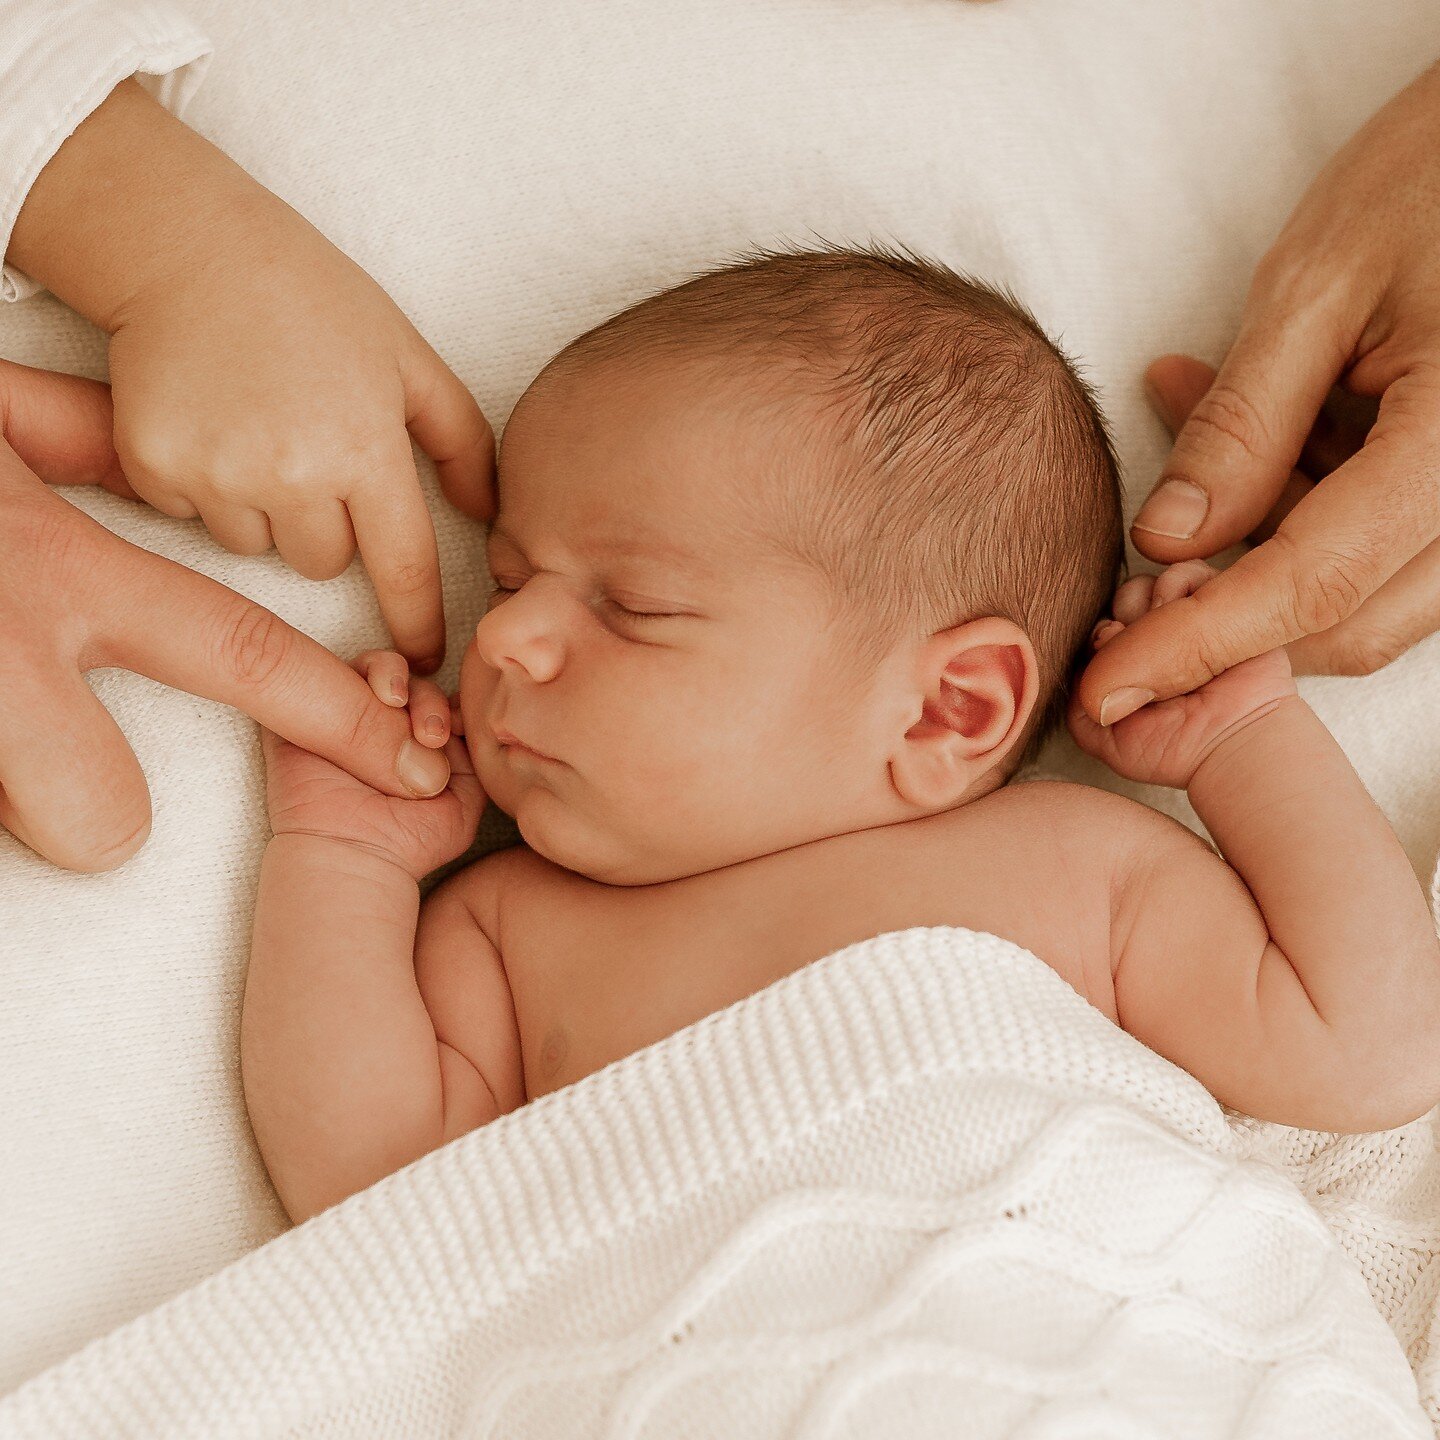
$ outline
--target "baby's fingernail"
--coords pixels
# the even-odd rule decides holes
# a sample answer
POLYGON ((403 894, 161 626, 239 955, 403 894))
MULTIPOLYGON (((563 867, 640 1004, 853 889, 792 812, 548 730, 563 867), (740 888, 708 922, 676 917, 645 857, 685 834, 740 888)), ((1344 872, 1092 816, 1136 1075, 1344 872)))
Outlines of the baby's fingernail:
POLYGON ((1171 479, 1159 486, 1148 498, 1133 522, 1132 527, 1170 538, 1189 539, 1198 531, 1206 516, 1209 502, 1206 492, 1188 481, 1171 479))
POLYGON ((405 704, 408 699, 408 689, 404 681, 398 677, 391 680, 390 691, 393 701, 399 704, 405 704))
POLYGON ((423 728, 426 734, 438 739, 444 739, 447 729, 445 722, 439 716, 431 715, 424 720, 423 728))
POLYGON ((1143 688, 1133 687, 1121 687, 1106 696, 1100 705, 1100 723, 1102 727, 1108 727, 1131 714, 1138 709, 1156 698, 1155 693, 1143 688))
POLYGON ((428 798, 443 790, 449 778, 449 765, 442 753, 424 747, 411 740, 405 740, 397 759, 396 774, 402 785, 418 798, 428 798))

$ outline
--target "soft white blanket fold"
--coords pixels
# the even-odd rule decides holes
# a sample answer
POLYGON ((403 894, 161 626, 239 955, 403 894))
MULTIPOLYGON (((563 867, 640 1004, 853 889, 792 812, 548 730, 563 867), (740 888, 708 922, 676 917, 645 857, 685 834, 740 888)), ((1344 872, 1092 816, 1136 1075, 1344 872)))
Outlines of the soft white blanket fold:
POLYGON ((1276 1168, 1250 1159, 1204 1088, 1112 1025, 1038 959, 1006 940, 961 929, 913 929, 854 945, 640 1053, 462 1139, 286 1235, 22 1388, 0 1411, 5 1436, 478 1436, 512 1437, 943 1436, 964 1416, 966 1437, 1424 1436, 1428 1431, 1402 1351, 1319 1216, 1276 1168))
MULTIPOLYGON (((1195 1081, 1111 1025, 1032 954, 989 934, 941 927, 892 933, 851 947, 665 1041, 463 1139, 289 1234, 23 1387, 0 1411, 5 1437, 327 1436, 623 1437, 900 1436, 990 1436, 1117 1437, 1423 1437, 1429 1432, 1403 1352, 1317 1213, 1275 1167, 1247 1158, 1218 1106, 1195 1081)), ((1362 1267, 1391 1252, 1353 1245, 1362 1267)))

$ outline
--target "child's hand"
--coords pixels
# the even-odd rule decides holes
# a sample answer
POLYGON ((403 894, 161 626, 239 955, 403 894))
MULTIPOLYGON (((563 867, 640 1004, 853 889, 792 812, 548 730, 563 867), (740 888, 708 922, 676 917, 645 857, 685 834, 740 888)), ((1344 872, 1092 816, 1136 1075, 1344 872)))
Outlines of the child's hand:
POLYGON ((296 216, 283 215, 272 233, 248 237, 240 254, 206 255, 205 262, 135 302, 121 317, 109 346, 115 444, 133 491, 172 517, 199 516, 220 546, 250 556, 274 548, 300 574, 321 581, 341 574, 359 547, 394 644, 426 671, 438 667, 446 647, 436 537, 411 454, 411 434, 436 458, 446 495, 474 515, 489 514, 494 437, 475 400, 375 282, 296 216))
MULTIPOLYGON (((1229 668, 1192 693, 1149 704, 1108 727, 1101 728, 1086 714, 1077 697, 1072 697, 1067 716, 1069 728, 1080 748, 1129 780, 1185 789, 1206 756, 1227 736, 1233 734, 1287 696, 1297 693, 1288 656, 1282 647, 1229 668)), ((1117 619, 1099 622, 1090 640, 1097 651, 1150 609, 1191 596, 1219 572, 1200 559, 1170 565, 1160 576, 1136 575, 1118 587, 1112 607, 1117 619)))
POLYGON ((380 792, 337 766, 262 729, 262 740, 267 766, 267 800, 274 835, 296 833, 323 836, 369 850, 393 861, 417 881, 461 854, 472 844, 486 800, 462 739, 458 712, 431 681, 410 677, 405 658, 394 652, 366 651, 352 663, 382 701, 397 708, 407 707, 415 740, 429 749, 444 749, 452 771, 446 789, 429 799, 398 799, 380 792))

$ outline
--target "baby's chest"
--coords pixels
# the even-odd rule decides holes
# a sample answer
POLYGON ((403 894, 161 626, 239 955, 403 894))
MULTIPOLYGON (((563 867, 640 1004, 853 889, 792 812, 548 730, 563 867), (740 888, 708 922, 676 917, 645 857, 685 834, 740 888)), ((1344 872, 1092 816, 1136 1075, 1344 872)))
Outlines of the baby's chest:
POLYGON ((966 847, 962 862, 941 832, 901 837, 878 830, 840 837, 673 883, 632 889, 600 885, 563 872, 541 873, 507 918, 505 962, 515 1005, 529 1098, 549 1092, 690 1025, 848 944, 912 926, 957 926, 996 933, 1031 950, 1113 1018, 1113 993, 1108 992, 1108 898, 1048 857, 1053 852, 1016 843, 966 847))
POLYGON ((574 903, 574 896, 527 908, 527 924, 507 924, 505 958, 520 1041, 527 1099, 555 1090, 662 1039, 779 977, 764 974, 731 922, 717 915, 704 928, 684 924, 666 907, 612 896, 603 907, 574 903))

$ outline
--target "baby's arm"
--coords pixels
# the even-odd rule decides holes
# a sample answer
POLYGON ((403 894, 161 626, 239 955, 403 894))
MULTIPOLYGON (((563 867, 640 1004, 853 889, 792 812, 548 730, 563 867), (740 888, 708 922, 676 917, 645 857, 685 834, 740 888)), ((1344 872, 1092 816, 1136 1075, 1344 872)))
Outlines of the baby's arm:
MULTIPOLYGON (((452 1138, 523 1102, 518 1040, 508 982, 489 933, 497 933, 492 865, 485 860, 453 877, 420 903, 419 879, 464 852, 474 836, 485 798, 461 740, 446 741, 452 776, 445 792, 426 800, 396 800, 314 755, 263 731, 272 838, 263 857, 241 1031, 242 1071, 247 1103, 260 1150, 286 1210, 296 1221, 314 1214, 452 1138)), ((407 676, 400 656, 370 651, 355 663, 379 696, 407 693, 414 736, 434 746, 448 735, 452 718, 445 698, 432 683, 407 676)))
POLYGON ((1139 1039, 1191 1071, 1224 1103, 1260 1118, 1324 1130, 1383 1130, 1417 1118, 1440 1100, 1440 945, 1428 907, 1402 846, 1335 739, 1296 691, 1283 650, 1229 671, 1195 694, 1150 708, 1149 732, 1111 727, 1118 753, 1181 764, 1181 772, 1160 782, 1181 784, 1224 856, 1223 861, 1187 829, 1150 811, 1122 843, 1114 887, 1112 958, 1119 1022, 1139 1039), (1197 742, 1198 765, 1181 758, 1197 742))
POLYGON ((392 860, 361 846, 323 836, 291 833, 273 838, 263 859, 242 1025, 242 1064, 247 1105, 265 1164, 288 1214, 298 1223, 464 1133, 523 1103, 514 1012, 501 960, 472 907, 478 878, 466 871, 439 886, 421 905, 416 879, 392 860))

